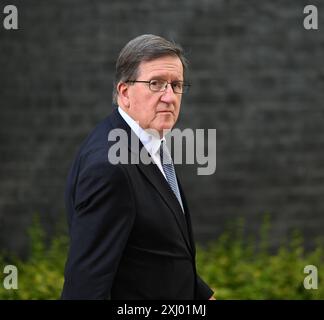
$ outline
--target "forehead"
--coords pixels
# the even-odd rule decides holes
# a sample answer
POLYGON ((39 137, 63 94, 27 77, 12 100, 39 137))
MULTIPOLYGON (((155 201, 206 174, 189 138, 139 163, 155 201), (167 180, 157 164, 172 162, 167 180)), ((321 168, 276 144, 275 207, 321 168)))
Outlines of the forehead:
POLYGON ((139 71, 138 75, 141 76, 146 75, 144 76, 152 77, 156 76, 167 77, 182 79, 183 77, 183 66, 181 61, 178 57, 174 56, 165 56, 149 61, 142 61, 139 66, 139 71))

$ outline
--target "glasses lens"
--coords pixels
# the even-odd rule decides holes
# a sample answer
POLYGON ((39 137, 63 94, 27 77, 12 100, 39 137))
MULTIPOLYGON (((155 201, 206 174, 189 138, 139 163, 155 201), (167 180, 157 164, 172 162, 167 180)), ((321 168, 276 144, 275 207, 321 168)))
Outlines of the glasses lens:
POLYGON ((151 80, 149 84, 151 90, 154 91, 163 91, 165 89, 166 85, 167 82, 163 80, 151 80))
MULTIPOLYGON (((149 82, 149 86, 150 90, 157 92, 160 92, 165 91, 168 83, 166 80, 152 80, 149 82)), ((188 84, 186 84, 182 81, 175 81, 171 83, 171 87, 172 87, 174 93, 182 94, 183 93, 188 91, 190 85, 188 84)))
POLYGON ((176 82, 172 82, 172 87, 174 92, 177 93, 183 93, 184 87, 184 86, 183 82, 179 81, 174 81, 176 82))

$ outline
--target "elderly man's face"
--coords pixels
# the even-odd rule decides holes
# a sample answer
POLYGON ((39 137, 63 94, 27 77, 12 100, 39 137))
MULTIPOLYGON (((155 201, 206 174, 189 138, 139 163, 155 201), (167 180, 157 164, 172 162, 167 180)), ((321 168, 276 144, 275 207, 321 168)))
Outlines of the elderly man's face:
MULTIPOLYGON (((134 120, 138 121, 140 126, 144 129, 153 129, 158 131, 161 135, 163 130, 172 128, 177 121, 180 109, 181 99, 181 94, 175 94, 169 84, 164 92, 152 92, 149 88, 149 84, 145 83, 129 83, 119 88, 119 94, 122 95, 121 106, 134 120)), ((143 62, 139 65, 138 76, 136 80, 142 81, 159 80, 167 80, 168 82, 179 81, 183 81, 183 67, 181 61, 178 57, 166 56, 151 61, 143 62)))

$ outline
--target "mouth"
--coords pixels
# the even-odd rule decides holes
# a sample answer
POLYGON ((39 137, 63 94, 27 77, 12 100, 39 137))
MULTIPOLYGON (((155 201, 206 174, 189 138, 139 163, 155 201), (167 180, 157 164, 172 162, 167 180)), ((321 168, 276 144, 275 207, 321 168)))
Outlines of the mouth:
POLYGON ((172 114, 173 116, 173 112, 171 111, 166 110, 164 111, 158 111, 157 114, 172 114))

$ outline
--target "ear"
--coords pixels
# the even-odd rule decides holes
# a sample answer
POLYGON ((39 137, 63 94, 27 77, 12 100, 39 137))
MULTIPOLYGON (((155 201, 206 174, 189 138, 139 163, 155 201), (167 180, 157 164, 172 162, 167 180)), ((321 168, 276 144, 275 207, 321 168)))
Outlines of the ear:
POLYGON ((127 84, 123 82, 119 82, 117 85, 118 99, 118 103, 121 107, 128 108, 130 103, 129 104, 128 86, 127 84))

